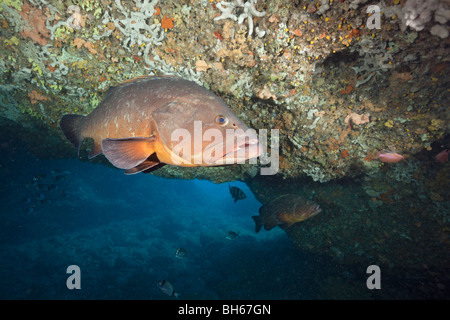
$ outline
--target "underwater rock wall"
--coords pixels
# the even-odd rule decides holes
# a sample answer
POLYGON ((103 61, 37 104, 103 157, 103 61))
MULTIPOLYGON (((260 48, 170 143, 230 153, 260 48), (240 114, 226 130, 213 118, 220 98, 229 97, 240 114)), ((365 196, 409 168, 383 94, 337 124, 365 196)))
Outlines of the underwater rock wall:
MULTIPOLYGON (((449 3, 443 0, 425 1, 426 7, 415 1, 278 1, 236 0, 227 3, 215 0, 191 1, 166 1, 76 0, 63 2, 48 0, 0 0, 1 55, 0 66, 0 116, 4 125, 18 124, 31 134, 25 139, 41 144, 40 155, 73 156, 75 151, 69 148, 58 126, 59 119, 65 113, 88 114, 99 104, 109 87, 137 76, 157 74, 174 74, 199 83, 223 98, 242 120, 255 129, 280 129, 280 175, 284 177, 309 176, 316 181, 324 182, 343 177, 377 173, 380 169, 380 161, 369 159, 375 150, 395 150, 408 157, 425 149, 448 133, 449 41, 448 35, 449 3), (47 127, 51 135, 60 137, 44 143, 35 136, 41 127, 47 127), (370 5, 376 5, 380 12, 368 10, 370 5)), ((234 166, 225 168, 161 169, 158 174, 171 177, 201 177, 217 182, 252 177, 255 171, 249 166, 234 166)))
MULTIPOLYGON (((319 203, 324 210, 312 219, 292 226, 286 232, 295 245, 303 250, 328 255, 343 263, 377 263, 387 267, 404 266, 411 273, 426 273, 437 279, 447 279, 449 239, 449 164, 436 161, 436 155, 450 147, 449 94, 449 32, 450 5, 448 0, 342 0, 290 1, 234 0, 227 2, 215 0, 132 0, 69 0, 0 0, 0 105, 1 155, 7 157, 16 143, 24 143, 33 155, 43 158, 76 157, 76 150, 64 137, 58 125, 61 116, 68 113, 89 114, 103 99, 109 87, 141 75, 177 75, 196 82, 220 96, 249 127, 256 129, 279 129, 279 170, 277 176, 261 177, 253 164, 212 168, 182 168, 167 166, 154 173, 163 177, 208 179, 217 182, 245 180, 261 203, 265 203, 277 194, 298 193, 319 203), (385 164, 374 158, 376 151, 397 151, 407 158, 395 164, 385 164)), ((86 160, 90 145, 86 141, 80 157, 86 160)), ((91 160, 110 165, 102 156, 91 160)))
POLYGON ((326 183, 313 182, 309 179, 285 179, 275 176, 268 177, 258 176, 247 183, 260 203, 268 203, 275 195, 295 193, 319 204, 323 211, 308 220, 293 225, 284 230, 294 245, 302 251, 330 257, 338 264, 344 264, 362 270, 373 264, 381 266, 385 283, 406 283, 411 279, 428 278, 413 289, 423 293, 429 299, 439 296, 448 297, 448 281, 450 240, 450 200, 448 192, 438 190, 449 190, 449 166, 421 158, 404 161, 389 167, 384 166, 378 173, 356 179, 343 179, 326 183))

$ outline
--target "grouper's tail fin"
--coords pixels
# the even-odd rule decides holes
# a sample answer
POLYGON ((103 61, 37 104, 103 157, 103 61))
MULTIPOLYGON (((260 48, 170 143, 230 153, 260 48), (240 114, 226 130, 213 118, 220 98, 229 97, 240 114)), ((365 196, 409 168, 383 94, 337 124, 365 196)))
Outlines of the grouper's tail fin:
POLYGON ((77 149, 79 154, 79 149, 83 140, 80 133, 80 126, 81 120, 85 117, 81 115, 71 114, 67 114, 62 117, 60 121, 60 126, 63 132, 66 137, 77 149))

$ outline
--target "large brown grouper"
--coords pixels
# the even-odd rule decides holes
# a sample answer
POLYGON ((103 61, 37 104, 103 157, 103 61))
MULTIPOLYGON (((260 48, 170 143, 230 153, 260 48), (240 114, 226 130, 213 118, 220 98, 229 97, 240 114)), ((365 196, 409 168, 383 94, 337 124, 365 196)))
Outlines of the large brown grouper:
POLYGON ((272 200, 260 208, 258 216, 252 216, 255 223, 255 230, 257 234, 264 225, 264 230, 270 230, 277 226, 277 225, 284 229, 288 228, 294 224, 310 218, 321 212, 321 209, 319 205, 298 195, 292 194, 284 194, 272 200))
POLYGON ((110 89, 104 99, 93 112, 86 116, 70 114, 62 117, 60 125, 65 135, 78 150, 85 138, 93 138, 93 147, 88 157, 92 158, 102 153, 116 167, 125 169, 125 173, 149 172, 167 164, 182 166, 214 166, 233 163, 239 163, 259 156, 262 151, 255 132, 247 127, 222 100, 211 92, 191 81, 171 76, 146 76, 127 81, 110 89))

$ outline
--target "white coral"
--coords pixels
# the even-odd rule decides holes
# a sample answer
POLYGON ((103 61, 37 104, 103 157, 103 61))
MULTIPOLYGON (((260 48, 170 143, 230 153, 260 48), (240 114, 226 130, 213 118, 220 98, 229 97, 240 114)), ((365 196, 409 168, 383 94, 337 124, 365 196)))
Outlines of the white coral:
POLYGON ((216 7, 222 12, 221 16, 214 18, 215 21, 229 18, 234 20, 237 21, 237 19, 236 15, 233 14, 233 12, 237 5, 235 2, 230 2, 222 1, 218 3, 217 2, 216 7))
POLYGON ((404 15, 406 22, 406 26, 409 26, 415 30, 419 31, 423 30, 426 24, 431 21, 434 12, 437 8, 440 0, 428 0, 424 1, 414 0, 408 0, 405 5, 403 9, 404 15))
POLYGON ((319 13, 317 14, 322 14, 326 12, 326 11, 330 9, 330 7, 329 0, 320 0, 321 4, 320 7, 317 12, 319 13))
POLYGON ((450 9, 447 3, 441 0, 408 0, 402 9, 402 23, 403 21, 402 30, 409 26, 416 31, 420 31, 424 30, 427 24, 433 21, 438 24, 435 24, 429 29, 431 34, 444 38, 448 37, 449 33, 448 28, 445 24, 450 20, 450 9))
POLYGON ((447 28, 444 26, 439 24, 435 24, 430 30, 430 33, 443 39, 447 38, 449 36, 449 32, 447 28))
POLYGON ((304 173, 310 177, 315 181, 319 181, 321 183, 327 182, 327 181, 331 180, 331 177, 326 176, 321 170, 319 167, 313 167, 312 165, 308 165, 308 168, 304 168, 303 170, 303 174, 304 173))
POLYGON ((134 0, 135 6, 140 9, 137 11, 132 10, 130 11, 126 10, 122 5, 120 0, 116 0, 115 3, 119 10, 126 17, 123 19, 113 19, 115 25, 124 35, 126 37, 123 42, 124 48, 128 49, 132 46, 137 44, 139 46, 151 43, 155 45, 160 45, 164 37, 164 33, 161 31, 160 24, 147 24, 147 19, 153 16, 156 11, 155 7, 159 0, 144 0, 143 2, 139 0, 134 0))
POLYGON ((441 24, 446 24, 450 19, 450 9, 447 3, 440 2, 434 16, 435 21, 441 24))
POLYGON ((82 20, 81 10, 79 6, 75 5, 70 5, 67 10, 67 13, 71 13, 72 15, 68 18, 67 22, 67 26, 72 29, 79 29, 81 28, 82 20))
MULTIPOLYGON (((237 23, 242 24, 245 19, 248 19, 249 31, 248 35, 251 36, 253 33, 254 26, 253 21, 253 16, 262 17, 266 15, 265 11, 260 12, 254 7, 258 0, 251 0, 244 3, 243 0, 237 0, 230 2, 222 1, 216 4, 216 7, 222 12, 221 16, 214 18, 215 21, 229 18, 239 22, 237 23), (239 16, 239 18, 233 13, 236 8, 242 8, 243 12, 239 16)), ((265 35, 265 31, 259 30, 258 26, 255 30, 258 37, 262 37, 265 35)))

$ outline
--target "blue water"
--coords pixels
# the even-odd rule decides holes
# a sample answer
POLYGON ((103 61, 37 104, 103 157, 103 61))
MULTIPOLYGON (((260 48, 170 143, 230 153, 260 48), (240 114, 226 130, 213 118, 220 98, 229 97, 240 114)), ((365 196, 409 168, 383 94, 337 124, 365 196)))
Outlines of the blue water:
POLYGON ((169 281, 182 299, 314 299, 343 297, 322 287, 321 280, 331 275, 351 279, 355 277, 326 259, 302 252, 295 248, 283 230, 278 228, 256 234, 251 216, 256 214, 261 205, 254 197, 248 187, 243 182, 231 182, 246 193, 247 199, 234 203, 229 193, 228 184, 215 184, 210 181, 165 179, 148 174, 127 176, 118 170, 74 159, 60 160, 38 160, 24 152, 2 163, 1 215, 0 256, 0 299, 174 299, 160 290, 156 284, 163 280, 169 281), (79 267, 81 289, 68 289, 65 282, 71 274, 65 272, 71 264, 79 267), (186 258, 174 257, 178 247, 190 250, 186 258), (224 238, 227 231, 239 232, 239 238, 232 240, 224 238))

